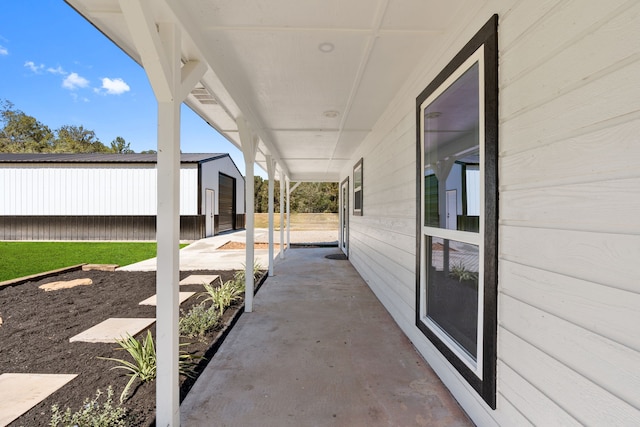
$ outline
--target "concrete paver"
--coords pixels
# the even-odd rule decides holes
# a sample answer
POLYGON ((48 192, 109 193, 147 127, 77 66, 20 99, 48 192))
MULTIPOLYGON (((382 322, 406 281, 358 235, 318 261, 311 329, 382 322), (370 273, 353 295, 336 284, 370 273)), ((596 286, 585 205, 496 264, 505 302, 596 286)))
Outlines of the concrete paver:
POLYGON ((348 261, 326 259, 325 255, 337 253, 338 248, 320 249, 289 249, 285 259, 275 265, 274 276, 269 277, 254 299, 254 312, 244 313, 216 354, 211 360, 181 405, 181 425, 186 426, 361 426, 471 426, 469 420, 427 363, 423 360, 363 280, 348 261))
POLYGON ((133 336, 137 334, 141 331, 152 325, 156 320, 155 318, 110 318, 76 335, 68 341, 73 342, 112 343, 117 343, 117 340, 125 338, 129 335, 133 336))
POLYGON ((178 285, 199 285, 210 284, 221 276, 218 275, 190 275, 180 281, 178 285))
MULTIPOLYGON (((157 304, 157 295, 154 295, 140 302, 139 305, 147 305, 156 306, 157 304)), ((179 304, 181 304, 195 294, 195 292, 179 292, 179 304)))
POLYGON ((76 377, 78 375, 70 374, 39 374, 17 373, 5 373, 0 375, 0 426, 5 426, 23 414, 60 388, 76 377))

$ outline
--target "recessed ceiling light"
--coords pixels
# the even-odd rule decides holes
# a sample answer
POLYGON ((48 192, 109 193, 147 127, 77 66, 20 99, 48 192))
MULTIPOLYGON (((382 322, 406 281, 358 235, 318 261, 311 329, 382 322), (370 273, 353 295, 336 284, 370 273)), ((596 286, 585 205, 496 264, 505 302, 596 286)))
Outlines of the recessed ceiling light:
POLYGON ((334 44, 333 44, 329 42, 322 42, 318 47, 319 50, 324 53, 328 53, 333 51, 335 47, 334 44))
POLYGON ((323 112, 323 116, 329 118, 334 118, 338 117, 339 113, 339 112, 334 110, 331 110, 323 112))

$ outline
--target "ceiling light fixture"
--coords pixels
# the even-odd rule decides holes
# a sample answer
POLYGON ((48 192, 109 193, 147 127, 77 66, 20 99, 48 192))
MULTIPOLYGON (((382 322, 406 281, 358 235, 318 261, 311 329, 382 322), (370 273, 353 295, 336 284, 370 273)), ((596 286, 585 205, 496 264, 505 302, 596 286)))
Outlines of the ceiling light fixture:
POLYGON ((333 44, 329 42, 322 42, 318 47, 319 50, 324 53, 328 53, 333 51, 335 47, 334 44, 333 44))
POLYGON ((339 116, 339 112, 334 110, 330 110, 323 112, 323 116, 329 118, 335 118, 339 116))

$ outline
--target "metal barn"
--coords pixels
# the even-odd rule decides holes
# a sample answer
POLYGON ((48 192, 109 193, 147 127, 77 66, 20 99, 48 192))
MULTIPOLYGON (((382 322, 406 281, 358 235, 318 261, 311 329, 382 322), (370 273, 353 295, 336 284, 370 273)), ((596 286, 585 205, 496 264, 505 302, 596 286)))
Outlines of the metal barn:
MULTIPOLYGON (((92 153, 88 154, 0 154, 0 240, 156 240, 157 183, 157 154, 103 154, 92 153)), ((244 227, 244 178, 228 154, 180 154, 180 239, 193 240, 244 227)))

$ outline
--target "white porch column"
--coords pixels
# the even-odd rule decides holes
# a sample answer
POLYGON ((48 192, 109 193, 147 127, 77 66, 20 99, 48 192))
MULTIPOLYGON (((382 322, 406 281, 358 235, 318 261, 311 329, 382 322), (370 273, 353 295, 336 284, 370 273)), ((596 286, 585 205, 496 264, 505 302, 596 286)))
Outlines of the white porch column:
POLYGON ((154 92, 158 104, 157 183, 157 258, 156 290, 157 296, 156 321, 156 426, 179 426, 179 373, 178 366, 179 344, 178 322, 179 308, 179 228, 180 140, 180 107, 183 100, 203 75, 207 68, 206 63, 199 61, 188 61, 182 67, 180 32, 178 26, 171 22, 154 23, 148 0, 120 0, 120 7, 133 40, 141 56, 141 61, 154 92))
POLYGON ((246 255, 245 268, 245 312, 253 312, 254 283, 253 271, 254 257, 254 214, 255 208, 254 204, 255 200, 254 190, 255 186, 254 181, 254 166, 255 158, 258 146, 258 139, 249 127, 244 117, 237 117, 236 122, 238 127, 245 163, 245 170, 246 190, 245 195, 246 203, 246 247, 245 251, 246 255))
POLYGON ((287 251, 290 247, 290 219, 291 215, 290 210, 290 181, 288 177, 286 179, 286 203, 287 223, 286 227, 287 231, 287 251))
POLYGON ((280 259, 285 259, 284 241, 285 243, 284 234, 284 230, 285 224, 284 220, 285 210, 284 202, 285 184, 285 179, 284 172, 280 170, 280 195, 279 199, 280 213, 280 259))
POLYGON ((268 178, 268 224, 269 260, 268 275, 269 277, 273 276, 274 252, 274 200, 273 202, 274 194, 275 164, 275 161, 273 160, 271 155, 267 155, 266 158, 268 178))

